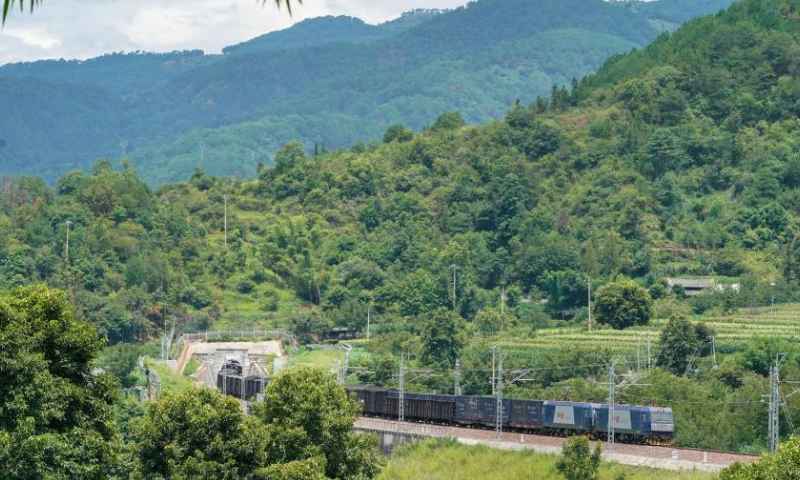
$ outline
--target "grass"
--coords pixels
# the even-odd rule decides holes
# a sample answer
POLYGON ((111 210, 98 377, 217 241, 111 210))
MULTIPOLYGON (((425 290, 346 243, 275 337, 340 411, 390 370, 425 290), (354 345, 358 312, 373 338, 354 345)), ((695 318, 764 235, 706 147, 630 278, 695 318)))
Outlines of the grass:
MULTIPOLYGON (((499 450, 481 446, 467 446, 448 441, 435 440, 416 444, 409 444, 398 449, 377 480, 563 480, 563 476, 555 470, 556 456, 525 451, 516 452, 499 450)), ((713 475, 692 471, 680 472, 628 466, 604 462, 601 467, 599 480, 612 480, 623 477, 627 480, 699 480, 712 479, 713 475)))
POLYGON ((222 303, 225 307, 221 319, 213 323, 208 329, 213 330, 222 330, 256 328, 265 329, 286 328, 286 318, 291 317, 298 309, 303 302, 290 290, 273 287, 266 284, 256 285, 254 291, 248 294, 242 294, 234 289, 237 280, 245 277, 241 276, 233 279, 229 288, 220 291, 222 303), (277 305, 277 311, 268 311, 268 299, 273 297, 277 305))
POLYGON ((164 363, 150 358, 146 358, 146 363, 149 368, 159 374, 161 381, 161 388, 165 391, 178 391, 187 389, 192 387, 193 385, 192 381, 185 377, 174 372, 164 363))
POLYGON ((184 369, 183 376, 189 377, 198 371, 202 365, 199 361, 194 358, 191 358, 184 369))
POLYGON ((332 371, 335 367, 337 359, 341 362, 344 358, 342 350, 307 350, 300 353, 292 358, 292 366, 310 366, 320 368, 326 371, 332 371))

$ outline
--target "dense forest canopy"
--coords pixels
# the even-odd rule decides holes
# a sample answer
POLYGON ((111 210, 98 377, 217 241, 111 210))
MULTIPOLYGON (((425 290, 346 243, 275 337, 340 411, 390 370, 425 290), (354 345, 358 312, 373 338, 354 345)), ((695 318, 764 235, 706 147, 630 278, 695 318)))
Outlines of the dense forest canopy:
MULTIPOLYGON (((380 137, 391 124, 402 123, 416 131, 433 122, 443 110, 459 110, 470 123, 498 119, 517 98, 527 104, 538 95, 546 95, 553 84, 566 84, 596 70, 609 55, 645 46, 663 30, 676 27, 672 20, 659 20, 661 12, 655 7, 641 8, 638 3, 604 2, 600 0, 483 0, 449 12, 415 11, 382 25, 367 25, 357 19, 328 17, 301 22, 287 30, 269 34, 227 49, 224 55, 204 55, 198 52, 112 54, 85 61, 48 61, 0 66, 0 159, 5 173, 41 175, 51 184, 74 167, 86 170, 99 158, 118 158, 129 155, 146 181, 151 185, 182 180, 198 164, 214 175, 254 176, 259 163, 270 164, 279 147, 295 138, 305 143, 307 154, 315 143, 333 149, 380 137)), ((664 0, 687 17, 719 10, 720 1, 679 2, 664 0)))
POLYGON ((36 178, 6 179, 3 185, 2 220, 8 233, 1 244, 4 286, 43 281, 70 289, 82 316, 95 322, 113 342, 141 338, 163 323, 166 312, 196 313, 207 322, 219 317, 226 291, 271 298, 287 290, 322 315, 313 321, 361 326, 368 303, 379 313, 407 320, 452 303, 451 265, 457 265, 457 311, 470 321, 482 310, 497 306, 500 288, 508 290, 512 303, 522 298, 547 299, 550 312, 574 310, 585 305, 586 276, 610 280, 626 275, 651 289, 669 275, 703 275, 744 278, 751 295, 772 282, 788 293, 800 274, 796 237, 798 224, 797 89, 798 48, 792 2, 770 10, 769 5, 748 0, 717 16, 696 20, 644 50, 611 60, 595 75, 567 89, 553 89, 552 98, 510 108, 505 119, 479 127, 465 127, 461 114, 447 113, 420 135, 398 127, 387 132, 386 141, 309 155, 300 143, 290 143, 277 152, 275 166, 261 169, 256 179, 244 182, 215 178, 197 169, 188 183, 167 185, 154 191, 141 182, 128 162, 120 171, 107 162, 98 163, 91 174, 73 172, 61 178, 53 190, 36 178), (206 248, 220 243, 223 195, 231 196, 230 238, 226 248, 206 248), (74 221, 69 263, 63 261, 66 219, 74 221), (734 75, 740 69, 762 73, 757 76, 734 75))

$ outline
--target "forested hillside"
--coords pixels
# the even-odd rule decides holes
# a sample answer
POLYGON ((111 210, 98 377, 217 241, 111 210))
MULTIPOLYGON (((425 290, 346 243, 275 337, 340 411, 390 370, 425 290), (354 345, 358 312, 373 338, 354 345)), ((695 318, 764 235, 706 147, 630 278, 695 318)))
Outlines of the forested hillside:
MULTIPOLYGON (((72 173, 61 178, 53 191, 37 178, 6 179, 3 188, 3 280, 6 285, 45 280, 70 287, 87 315, 133 291, 140 297, 127 311, 158 322, 165 310, 197 311, 221 302, 226 292, 236 290, 262 298, 277 290, 292 290, 299 301, 320 307, 326 322, 360 323, 362 318, 347 311, 373 302, 375 310, 407 319, 451 303, 451 264, 458 267, 457 301, 461 315, 470 321, 482 309, 496 305, 498 289, 505 286, 513 297, 549 298, 551 312, 572 309, 585 304, 584 278, 632 277, 649 287, 668 275, 709 275, 746 278, 754 296, 762 282, 781 278, 787 292, 800 273, 797 245, 800 158, 797 154, 798 52, 793 2, 774 10, 750 0, 721 15, 697 20, 640 52, 613 59, 599 73, 576 85, 574 91, 556 90, 552 99, 512 107, 503 121, 467 128, 460 113, 446 113, 420 135, 398 125, 386 131, 383 142, 309 155, 298 142, 281 148, 274 167, 261 169, 256 180, 243 182, 214 178, 197 169, 188 183, 163 186, 154 192, 138 179, 129 163, 119 172, 108 162, 97 163, 92 174, 72 173), (228 248, 221 248, 223 194, 231 197, 228 248), (63 262, 66 219, 74 220, 69 268, 63 262), (734 75, 739 70, 762 72, 757 77, 734 75)), ((131 332, 114 334, 120 340, 148 334, 142 321, 131 332)), ((102 314, 96 321, 115 323, 114 315, 102 314)))
MULTIPOLYGON (((727 315, 739 309, 799 300, 800 258, 800 157, 798 153, 800 98, 800 0, 745 0, 719 15, 697 19, 640 51, 612 58, 596 74, 530 104, 515 104, 500 121, 469 127, 460 113, 445 113, 419 134, 399 124, 387 129, 381 141, 311 154, 296 141, 281 148, 272 167, 262 167, 253 180, 217 178, 197 169, 187 181, 152 189, 139 179, 131 164, 96 163, 91 173, 71 172, 50 188, 38 177, 5 178, 0 199, 0 287, 42 282, 67 290, 79 317, 95 324, 111 343, 152 339, 174 315, 181 329, 261 325, 288 327, 310 342, 334 325, 364 330, 369 309, 374 337, 362 381, 390 384, 400 352, 412 352, 419 365, 448 372, 455 358, 462 359, 464 393, 487 393, 488 345, 523 346, 507 367, 540 367, 535 384, 509 389, 509 395, 550 398, 602 399, 608 390, 597 383, 608 373, 599 359, 609 359, 615 346, 602 343, 545 351, 525 345, 544 327, 573 333, 585 327, 588 276, 598 295, 634 292, 645 305, 636 324, 668 319, 646 389, 626 392, 623 401, 672 405, 682 422, 676 439, 683 445, 750 450, 763 446, 765 377, 777 352, 790 353, 783 371, 790 380, 800 377, 800 354, 795 343, 777 338, 727 344, 719 370, 710 368, 709 328, 685 320, 691 314, 727 315), (668 288, 665 276, 714 277, 721 285, 739 283, 686 300, 684 290, 668 288), (225 196, 228 207, 227 245, 223 232, 225 196), (69 259, 65 247, 67 220, 71 220, 69 259)), ((797 333, 779 319, 765 330, 788 339, 797 333)), ((437 377, 418 387, 446 391, 452 385, 448 377, 437 377)), ((606 322, 618 330, 628 325, 606 322)))
MULTIPOLYGON (((0 67, 0 105, 0 160, 3 172, 40 174, 50 183, 74 167, 86 169, 100 157, 119 158, 125 149, 149 185, 185 179, 187 170, 199 165, 216 175, 254 175, 259 163, 270 164, 278 147, 298 138, 309 153, 315 144, 333 148, 379 138, 383 131, 396 122, 417 130, 430 123, 444 110, 459 110, 470 123, 496 120, 517 98, 524 103, 597 69, 607 57, 649 44, 670 20, 660 20, 658 9, 598 0, 484 0, 447 12, 416 11, 377 27, 344 17, 316 19, 228 48, 223 56, 195 53, 109 55, 84 62, 41 62, 0 67)), ((719 1, 705 0, 688 5, 664 0, 688 16, 717 10, 719 1)))

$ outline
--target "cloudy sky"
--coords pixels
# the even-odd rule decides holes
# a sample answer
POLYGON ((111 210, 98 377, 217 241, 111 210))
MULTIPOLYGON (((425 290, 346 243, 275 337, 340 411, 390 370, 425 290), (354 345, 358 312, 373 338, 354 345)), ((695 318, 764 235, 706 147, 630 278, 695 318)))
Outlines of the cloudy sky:
POLYGON ((271 0, 264 6, 257 0, 46 0, 32 15, 14 10, 0 34, 0 64, 51 58, 83 59, 111 52, 144 50, 160 52, 187 49, 202 49, 209 53, 219 52, 222 47, 240 42, 270 31, 287 27, 293 23, 307 18, 325 15, 347 15, 359 17, 370 23, 379 23, 396 17, 405 11, 417 8, 453 8, 467 3, 467 0, 305 0, 304 5, 295 5, 292 18, 284 9, 278 10, 271 0))

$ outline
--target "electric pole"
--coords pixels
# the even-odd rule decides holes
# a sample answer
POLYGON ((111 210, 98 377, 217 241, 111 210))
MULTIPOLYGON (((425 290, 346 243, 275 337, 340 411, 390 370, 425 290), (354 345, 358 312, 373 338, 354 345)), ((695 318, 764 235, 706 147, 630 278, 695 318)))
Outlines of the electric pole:
POLYGON ((716 340, 716 336, 711 336, 712 353, 713 369, 717 369, 718 367, 716 353, 716 348, 715 344, 716 340))
POLYGON ((70 220, 66 220, 65 222, 67 229, 66 237, 65 254, 65 258, 67 266, 69 265, 69 245, 70 231, 71 225, 74 223, 70 220))
POLYGON ((398 407, 398 420, 402 426, 402 422, 404 422, 404 410, 405 384, 405 369, 404 360, 405 354, 401 354, 400 358, 399 375, 399 384, 398 407))
POLYGON ((591 278, 587 276, 588 306, 588 330, 591 331, 592 329, 592 321, 591 298, 591 278))
POLYGON ((496 437, 499 439, 501 435, 504 415, 503 414, 503 355, 501 354, 498 359, 497 378, 497 383, 496 390, 497 394, 496 403, 496 437))
POLYGON ((648 373, 650 373, 651 367, 651 348, 652 332, 648 332, 647 345, 647 369, 648 373))
POLYGON ((457 267, 454 263, 451 266, 453 273, 453 311, 455 312, 457 308, 456 287, 456 275, 457 267))
POLYGON ((201 141, 199 144, 201 156, 201 167, 204 163, 204 154, 205 146, 206 146, 205 142, 201 141))
POLYGON ((636 370, 637 374, 640 373, 641 367, 641 341, 640 337, 637 337, 636 352, 636 370))
POLYGON ((227 203, 229 199, 230 198, 226 195, 223 196, 224 204, 224 242, 227 247, 227 203))
POLYGON ((505 288, 503 285, 501 288, 501 298, 500 296, 501 302, 501 316, 504 316, 504 310, 506 298, 505 293, 505 288))
POLYGON ((492 380, 491 378, 492 395, 494 396, 496 392, 496 356, 497 346, 491 346, 492 356, 492 380))
POLYGON ((456 359, 455 363, 454 380, 454 395, 461 395, 460 378, 461 377, 460 370, 460 360, 456 359))
POLYGON ((371 304, 372 303, 368 304, 367 315, 367 323, 366 336, 366 340, 369 341, 370 339, 370 318, 371 308, 371 304))
POLYGON ((120 145, 122 153, 122 158, 123 160, 126 156, 128 143, 128 141, 124 139, 120 141, 120 145))
POLYGON ((615 442, 615 391, 616 387, 615 370, 615 359, 612 359, 610 370, 609 383, 610 383, 609 398, 608 436, 609 449, 614 452, 615 442))

